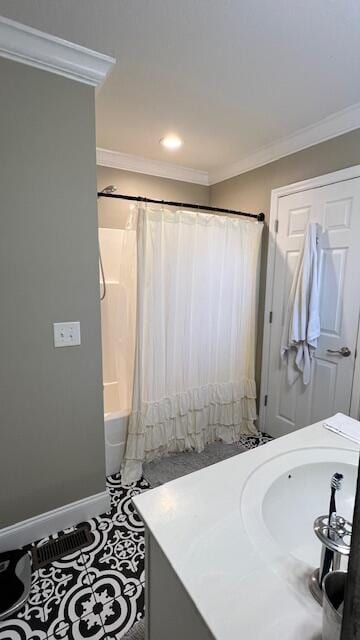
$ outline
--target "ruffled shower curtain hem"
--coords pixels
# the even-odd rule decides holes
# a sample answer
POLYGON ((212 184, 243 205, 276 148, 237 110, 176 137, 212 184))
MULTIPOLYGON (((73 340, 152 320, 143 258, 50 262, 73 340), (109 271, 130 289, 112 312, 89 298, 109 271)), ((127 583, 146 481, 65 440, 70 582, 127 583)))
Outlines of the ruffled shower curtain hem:
POLYGON ((129 484, 140 479, 142 475, 142 463, 168 454, 190 450, 202 451, 207 443, 221 440, 226 443, 233 443, 239 441, 241 435, 258 435, 254 422, 256 418, 256 388, 255 381, 251 379, 244 379, 238 383, 211 384, 181 392, 157 402, 143 403, 139 411, 133 412, 130 416, 127 443, 126 460, 122 470, 122 484, 129 484))

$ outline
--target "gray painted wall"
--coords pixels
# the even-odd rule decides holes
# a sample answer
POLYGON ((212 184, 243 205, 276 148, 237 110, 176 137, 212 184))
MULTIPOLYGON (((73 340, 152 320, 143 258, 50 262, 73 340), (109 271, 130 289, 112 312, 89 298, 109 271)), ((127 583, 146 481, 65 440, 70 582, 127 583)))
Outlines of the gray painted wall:
POLYGON ((1 59, 0 70, 2 89, 0 105, 1 140, 0 149, 0 200, 1 204, 0 267, 1 308, 0 313, 0 418, 1 434, 0 457, 0 507, 1 527, 105 490, 105 477, 97 240, 94 92, 92 88, 46 72, 1 59), (52 322, 81 321, 82 346, 58 349, 53 347, 52 322))
MULTIPOLYGON (((116 185, 118 193, 129 195, 143 196, 158 199, 173 200, 190 203, 209 204, 210 192, 209 187, 163 178, 121 170, 98 166, 97 169, 98 189, 100 190, 111 184, 116 185)), ((112 206, 106 206, 109 200, 102 199, 100 203, 99 210, 99 226, 114 228, 122 228, 125 222, 129 209, 129 202, 118 200, 116 207, 112 206)))
MULTIPOLYGON (((0 264, 1 307, 0 318, 1 361, 0 372, 0 418, 1 436, 0 459, 0 526, 5 526, 104 490, 105 477, 97 242, 94 99, 93 88, 3 59, 0 64, 3 91, 0 104, 1 144, 0 200, 1 205, 0 264), (82 347, 53 349, 52 322, 81 320, 82 347)), ((360 129, 208 188, 183 182, 98 167, 98 188, 114 182, 120 192, 158 198, 182 200, 265 212, 268 219, 272 188, 360 163, 360 129)), ((259 382, 267 238, 265 233, 261 278, 260 319, 257 361, 257 377, 259 382)), ((99 220, 103 226, 118 226, 118 218, 108 213, 99 220)))
MULTIPOLYGON (((271 189, 349 167, 360 163, 360 129, 354 131, 314 146, 233 178, 214 185, 210 189, 210 203, 214 206, 220 206, 257 212, 262 211, 266 214, 266 224, 269 218, 271 189)), ((260 283, 258 339, 256 365, 256 376, 258 385, 260 384, 261 370, 261 359, 265 294, 266 268, 268 236, 267 225, 264 231, 260 283)))

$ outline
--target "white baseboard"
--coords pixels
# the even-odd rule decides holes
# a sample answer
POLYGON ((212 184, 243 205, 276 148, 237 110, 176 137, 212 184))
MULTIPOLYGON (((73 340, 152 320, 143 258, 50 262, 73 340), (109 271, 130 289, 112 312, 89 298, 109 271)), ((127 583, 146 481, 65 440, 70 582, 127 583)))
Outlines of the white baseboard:
POLYGON ((110 509, 110 495, 105 491, 38 515, 7 527, 0 529, 0 552, 15 549, 52 534, 104 513, 110 509))

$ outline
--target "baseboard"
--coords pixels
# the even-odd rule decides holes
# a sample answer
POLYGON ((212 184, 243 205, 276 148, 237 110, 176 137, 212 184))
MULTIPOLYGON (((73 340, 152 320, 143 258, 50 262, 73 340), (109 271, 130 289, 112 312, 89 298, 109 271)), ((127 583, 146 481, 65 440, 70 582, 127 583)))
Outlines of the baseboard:
POLYGON ((102 492, 68 504, 58 508, 38 515, 7 527, 0 529, 0 552, 18 548, 52 534, 106 512, 110 509, 110 497, 106 491, 102 492))

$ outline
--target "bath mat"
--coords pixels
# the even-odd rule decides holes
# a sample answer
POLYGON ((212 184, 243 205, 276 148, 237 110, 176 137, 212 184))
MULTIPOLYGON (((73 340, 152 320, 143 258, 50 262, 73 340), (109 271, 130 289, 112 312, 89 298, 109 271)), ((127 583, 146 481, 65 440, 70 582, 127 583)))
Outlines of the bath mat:
POLYGON ((228 444, 218 441, 207 445, 201 453, 193 452, 193 451, 175 454, 165 457, 143 465, 143 476, 152 488, 160 485, 229 458, 238 454, 266 443, 273 438, 263 433, 258 436, 243 436, 238 443, 228 444))

